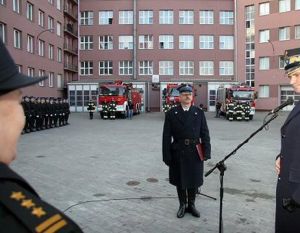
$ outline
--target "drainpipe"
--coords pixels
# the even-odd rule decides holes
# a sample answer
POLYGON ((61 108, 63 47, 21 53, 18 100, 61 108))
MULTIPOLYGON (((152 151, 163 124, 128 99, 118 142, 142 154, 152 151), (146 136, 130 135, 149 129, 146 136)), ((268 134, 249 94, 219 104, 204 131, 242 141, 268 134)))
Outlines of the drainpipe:
POLYGON ((238 81, 238 68, 237 70, 238 64, 237 66, 238 58, 238 42, 237 44, 238 38, 237 39, 238 32, 237 15, 237 4, 238 0, 235 0, 234 3, 234 12, 235 10, 234 17, 235 15, 234 22, 234 33, 235 37, 234 35, 235 41, 234 62, 235 70, 234 68, 235 72, 235 81, 238 81))
POLYGON ((133 0, 133 80, 137 80, 137 21, 137 0, 133 0))

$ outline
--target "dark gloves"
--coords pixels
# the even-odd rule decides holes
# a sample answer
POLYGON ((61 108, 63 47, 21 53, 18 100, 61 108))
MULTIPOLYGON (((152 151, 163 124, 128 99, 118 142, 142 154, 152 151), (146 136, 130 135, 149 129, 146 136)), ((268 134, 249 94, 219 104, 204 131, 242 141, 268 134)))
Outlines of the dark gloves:
POLYGON ((299 204, 294 200, 290 198, 283 198, 282 203, 284 209, 291 213, 297 208, 300 208, 300 204, 299 204))

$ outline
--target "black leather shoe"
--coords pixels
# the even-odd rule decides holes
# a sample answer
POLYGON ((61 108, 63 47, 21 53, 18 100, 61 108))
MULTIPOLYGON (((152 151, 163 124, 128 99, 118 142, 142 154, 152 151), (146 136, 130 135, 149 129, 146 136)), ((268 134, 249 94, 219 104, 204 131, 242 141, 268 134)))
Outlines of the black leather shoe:
POLYGON ((186 210, 185 204, 181 204, 177 213, 177 217, 179 218, 183 218, 185 214, 186 210))
POLYGON ((196 209, 195 205, 189 205, 186 212, 189 212, 190 213, 195 217, 199 218, 200 216, 200 212, 196 209))

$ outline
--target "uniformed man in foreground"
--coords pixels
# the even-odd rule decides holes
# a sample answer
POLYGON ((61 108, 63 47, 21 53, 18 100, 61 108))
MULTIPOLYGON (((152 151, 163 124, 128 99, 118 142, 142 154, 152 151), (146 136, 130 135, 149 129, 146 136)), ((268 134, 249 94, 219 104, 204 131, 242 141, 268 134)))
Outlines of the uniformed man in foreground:
POLYGON ((183 218, 187 211, 196 217, 200 217, 200 212, 196 209, 195 204, 196 193, 198 189, 203 183, 203 169, 204 161, 201 161, 197 152, 196 146, 201 141, 204 148, 205 160, 210 159, 211 149, 209 131, 204 113, 201 109, 192 105, 193 96, 192 95, 192 86, 184 85, 178 88, 180 95, 179 97, 180 105, 172 108, 166 113, 163 131, 163 160, 168 167, 169 165, 169 180, 172 185, 176 186, 180 205, 177 214, 177 218, 183 218))
MULTIPOLYGON (((300 233, 300 103, 298 101, 286 120, 281 129, 281 150, 276 160, 276 169, 278 177, 276 196, 276 216, 275 233, 300 233)), ((286 51, 287 57, 287 64, 285 67, 290 83, 293 87, 295 92, 299 94, 300 92, 300 48, 298 48, 286 51)))
POLYGON ((17 67, 9 54, 2 41, 0 39, 0 132, 0 222, 0 233, 24 233, 33 232, 44 233, 48 232, 57 233, 71 233, 82 232, 80 228, 69 218, 60 211, 41 199, 32 187, 19 175, 12 170, 9 166, 16 156, 17 144, 19 138, 25 122, 24 112, 20 103, 22 94, 20 88, 35 84, 47 78, 48 77, 28 77, 19 73, 17 67))

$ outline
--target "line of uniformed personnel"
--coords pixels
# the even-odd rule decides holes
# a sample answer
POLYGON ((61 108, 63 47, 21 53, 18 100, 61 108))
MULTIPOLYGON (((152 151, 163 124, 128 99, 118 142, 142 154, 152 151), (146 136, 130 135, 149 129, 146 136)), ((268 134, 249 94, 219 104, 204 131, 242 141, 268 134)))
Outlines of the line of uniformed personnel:
POLYGON ((32 97, 24 96, 22 99, 22 104, 26 120, 23 132, 28 133, 41 130, 67 125, 70 112, 69 107, 69 102, 65 99, 57 98, 49 97, 51 98, 43 97, 32 97))

